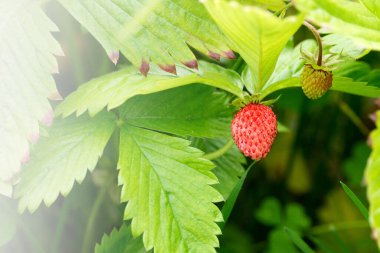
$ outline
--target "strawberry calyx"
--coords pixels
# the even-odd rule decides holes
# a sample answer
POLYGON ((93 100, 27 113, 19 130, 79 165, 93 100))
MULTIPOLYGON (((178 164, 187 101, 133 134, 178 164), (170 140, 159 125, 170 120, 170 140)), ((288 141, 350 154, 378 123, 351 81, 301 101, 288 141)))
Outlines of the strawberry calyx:
POLYGON ((249 94, 245 92, 243 97, 242 98, 238 98, 232 101, 231 104, 239 109, 244 107, 249 104, 262 104, 267 106, 271 106, 272 105, 279 99, 281 95, 274 99, 262 101, 261 99, 260 101, 260 93, 258 93, 250 95, 249 94))

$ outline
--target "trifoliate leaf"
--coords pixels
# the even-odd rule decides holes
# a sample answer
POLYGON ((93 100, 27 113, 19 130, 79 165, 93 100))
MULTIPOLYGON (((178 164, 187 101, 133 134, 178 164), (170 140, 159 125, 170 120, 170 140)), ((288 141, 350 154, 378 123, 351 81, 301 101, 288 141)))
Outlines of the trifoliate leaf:
POLYGON ((119 230, 114 229, 110 235, 103 236, 101 243, 96 245, 95 249, 95 253, 147 253, 152 251, 146 251, 142 241, 142 237, 135 238, 132 236, 131 229, 130 225, 123 224, 119 230))
POLYGON ((140 127, 183 136, 202 137, 212 138, 230 136, 230 125, 232 118, 232 109, 228 106, 226 96, 222 93, 214 93, 215 89, 201 85, 192 85, 190 86, 182 87, 152 94, 137 96, 131 99, 124 104, 121 110, 122 118, 129 124, 140 127))
POLYGON ((367 184, 367 195, 369 202, 369 219, 371 226, 374 231, 373 235, 377 235, 376 236, 377 243, 380 248, 380 240, 379 236, 380 232, 380 201, 379 197, 380 191, 380 175, 379 171, 380 159, 380 113, 378 110, 377 115, 377 122, 376 124, 377 128, 371 133, 370 138, 372 145, 372 151, 370 156, 368 160, 365 172, 365 180, 367 184))
POLYGON ((254 74, 252 83, 244 83, 251 94, 255 92, 259 93, 271 75, 275 67, 278 58, 282 50, 290 38, 298 29, 302 23, 303 19, 303 15, 289 17, 282 19, 275 16, 270 12, 255 6, 248 6, 242 5, 234 1, 230 2, 223 0, 205 0, 204 3, 208 11, 230 40, 231 46, 234 50, 238 52, 247 63, 251 70, 254 74))
POLYGON ((39 136, 39 121, 48 126, 51 122, 53 114, 48 99, 58 99, 59 95, 56 89, 54 80, 51 74, 58 72, 57 62, 53 54, 62 55, 61 48, 50 33, 52 31, 58 31, 56 27, 42 11, 36 1, 18 0, 20 1, 0 1, 0 53, 1 57, 0 66, 0 116, 1 120, 0 137, 0 182, 0 192, 9 193, 10 186, 6 187, 5 184, 10 185, 15 173, 20 171, 21 165, 27 158, 29 151, 29 142, 36 142, 39 136))
MULTIPOLYGON (((323 32, 326 32, 340 34, 352 39, 357 46, 376 50, 380 50, 380 18, 375 15, 362 4, 356 1, 344 0, 295 0, 294 2, 297 8, 301 11, 307 13, 307 18, 322 27, 323 32)), ((369 0, 364 2, 370 3, 372 1, 369 0)), ((370 8, 373 12, 375 9, 370 8)), ((377 9, 376 10, 379 13, 377 9)))
POLYGON ((242 95, 242 86, 240 78, 236 72, 205 62, 200 62, 200 73, 196 73, 182 67, 178 77, 159 70, 152 72, 147 78, 140 74, 133 68, 128 68, 100 77, 80 86, 78 90, 69 95, 58 107, 55 112, 59 115, 61 114, 65 117, 75 112, 78 116, 88 110, 90 115, 94 115, 107 106, 108 110, 118 107, 128 99, 136 95, 147 94, 194 83, 202 83, 222 89, 241 97, 242 95))
POLYGON ((49 136, 42 138, 38 144, 34 147, 30 161, 23 170, 20 182, 16 188, 15 194, 19 201, 19 208, 22 212, 27 207, 31 212, 37 209, 43 200, 48 207, 54 202, 60 193, 65 196, 69 193, 72 188, 75 181, 82 182, 88 170, 92 171, 95 167, 99 158, 115 127, 115 119, 113 115, 109 113, 104 112, 92 118, 86 115, 79 118, 72 117, 62 120, 57 120, 49 131, 49 136))
POLYGON ((217 179, 211 171, 213 164, 209 161, 201 158, 203 153, 197 149, 189 147, 189 141, 132 126, 126 124, 121 128, 119 163, 118 161, 119 175, 119 182, 122 186, 121 201, 128 202, 125 210, 124 219, 132 219, 132 233, 135 237, 143 233, 144 246, 148 249, 154 248, 155 253, 178 252, 215 252, 214 248, 219 246, 217 236, 221 231, 215 222, 222 220, 220 211, 212 202, 222 201, 222 197, 210 184, 217 184, 217 179))
POLYGON ((196 59, 188 45, 203 53, 215 58, 222 56, 233 58, 234 56, 231 50, 226 46, 224 37, 205 9, 198 1, 178 0, 127 0, 121 1, 95 0, 60 0, 61 4, 100 42, 115 65, 119 56, 119 50, 134 65, 140 68, 140 72, 147 73, 149 69, 149 59, 160 65, 169 72, 176 72, 175 63, 182 63, 190 67, 196 68, 196 59))

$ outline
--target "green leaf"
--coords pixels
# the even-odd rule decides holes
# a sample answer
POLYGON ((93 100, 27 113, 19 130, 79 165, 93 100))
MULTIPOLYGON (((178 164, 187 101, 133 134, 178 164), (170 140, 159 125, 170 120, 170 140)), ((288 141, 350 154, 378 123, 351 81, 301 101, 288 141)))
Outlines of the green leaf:
POLYGON ((15 190, 15 195, 19 199, 19 210, 24 211, 26 207, 32 212, 36 210, 43 200, 48 207, 55 201, 60 193, 65 196, 69 193, 72 188, 75 181, 82 182, 88 170, 92 171, 95 167, 99 158, 115 127, 115 119, 113 115, 109 113, 103 112, 93 118, 85 115, 79 118, 72 117, 62 120, 57 120, 49 131, 49 136, 41 139, 32 152, 32 156, 30 162, 26 165, 21 174, 21 179, 15 190))
POLYGON ((204 4, 211 15, 231 41, 231 47, 241 55, 247 63, 254 74, 252 77, 253 81, 245 84, 249 92, 254 93, 259 93, 272 74, 279 56, 281 52, 290 38, 298 29, 302 23, 303 19, 303 15, 289 17, 284 19, 278 18, 271 13, 258 7, 252 6, 245 6, 235 2, 229 2, 222 0, 206 0, 204 4))
POLYGON ((210 17, 205 9, 198 1, 176 0, 128 0, 124 1, 92 0, 61 0, 60 3, 98 40, 114 63, 119 59, 118 50, 134 65, 138 67, 142 66, 143 61, 152 61, 165 67, 175 67, 174 63, 194 64, 196 59, 188 45, 205 54, 210 54, 216 58, 222 55, 226 57, 233 57, 232 51, 225 45, 225 38, 210 17))
POLYGON ((350 78, 337 76, 333 78, 333 84, 331 88, 331 90, 343 92, 350 94, 368 97, 373 98, 378 98, 380 95, 380 88, 378 87, 372 86, 368 86, 366 82, 358 82, 354 81, 350 78))
POLYGON ((304 253, 314 253, 316 252, 312 250, 302 239, 298 233, 293 230, 289 228, 285 227, 284 229, 285 231, 291 239, 296 246, 304 253))
POLYGON ((364 4, 367 8, 370 11, 380 19, 380 2, 376 0, 360 0, 360 2, 364 4))
POLYGON ((292 242, 291 240, 284 230, 284 229, 280 228, 276 228, 270 232, 269 237, 268 253, 284 253, 284 248, 286 251, 286 253, 299 253, 299 252, 292 242))
POLYGON ((368 158, 370 154, 371 150, 368 146, 368 144, 364 141, 355 144, 352 151, 351 152, 351 156, 343 162, 343 171, 345 176, 350 184, 350 185, 361 186, 363 182, 363 178, 364 172, 368 158))
POLYGON ((352 39, 357 45, 364 48, 368 48, 376 50, 380 50, 380 19, 372 13, 362 4, 354 1, 346 0, 295 0, 296 7, 301 11, 307 13, 307 18, 322 27, 323 32, 326 32, 340 34, 352 39))
POLYGON ((255 216, 257 220, 264 224, 272 226, 276 226, 281 224, 283 219, 282 216, 282 208, 280 203, 276 198, 270 197, 264 200, 261 204, 257 211, 255 212, 255 216))
POLYGON ((100 77, 80 86, 78 90, 69 95, 56 109, 56 115, 62 115, 65 117, 75 112, 78 116, 88 110, 91 116, 99 112, 105 107, 110 110, 122 105, 125 101, 134 96, 144 94, 148 94, 168 89, 195 83, 201 83, 223 89, 238 96, 242 97, 242 86, 240 78, 236 72, 205 62, 200 62, 200 73, 196 73, 181 67, 180 77, 175 76, 159 70, 146 77, 137 72, 134 68, 128 68, 100 77))
POLYGON ((238 0, 239 3, 252 5, 256 5, 263 8, 266 8, 273 11, 278 11, 284 9, 286 5, 285 5, 284 1, 280 0, 238 0))
MULTIPOLYGON (((380 175, 379 171, 380 159, 380 111, 378 111, 377 116, 376 129, 371 133, 370 138, 372 145, 372 151, 370 156, 368 160, 365 172, 365 180, 367 183, 367 197, 369 201, 369 220, 371 225, 376 235, 380 234, 380 201, 379 197, 380 191, 380 175)), ((380 248, 380 240, 377 236, 377 243, 380 248)))
POLYGON ((290 88, 301 87, 300 80, 300 78, 298 77, 294 77, 286 79, 285 79, 278 82, 272 84, 271 86, 267 88, 260 94, 260 98, 262 99, 275 92, 283 89, 290 88))
POLYGON ((229 196, 227 200, 226 198, 225 204, 223 205, 222 212, 224 220, 224 223, 220 226, 223 227, 228 220, 236 201, 239 194, 247 176, 251 169, 255 163, 254 161, 247 169, 236 184, 229 196))
POLYGON ((368 219, 368 211, 367 209, 360 200, 355 194, 347 185, 342 182, 340 182, 341 185, 344 191, 351 200, 359 210, 360 212, 367 221, 368 219))
POLYGON ((281 123, 282 122, 277 121, 277 129, 278 133, 286 133, 290 131, 288 127, 281 123))
POLYGON ((347 56, 354 59, 358 59, 369 53, 369 50, 367 50, 361 47, 357 46, 351 38, 337 34, 328 34, 322 38, 322 42, 325 48, 328 48, 329 53, 336 54, 338 54, 342 56, 347 56))
POLYGON ((227 103, 227 97, 222 93, 216 93, 214 88, 201 85, 193 85, 182 87, 160 92, 147 95, 137 96, 131 99, 124 104, 121 110, 122 117, 128 124, 140 127, 178 135, 182 136, 205 137, 213 138, 218 137, 227 137, 231 135, 230 130, 230 125, 232 118, 232 111, 227 103))
MULTIPOLYGON (((357 82, 350 78, 346 77, 338 76, 333 76, 333 84, 330 90, 343 92, 349 94, 356 95, 373 98, 378 98, 380 95, 380 88, 375 86, 371 86, 367 85, 367 82, 357 82)), ((289 88, 301 87, 300 79, 296 77, 292 78, 286 79, 272 85, 261 94, 261 99, 279 90, 289 88)))
POLYGON ((152 252, 150 251, 146 251, 143 244, 142 237, 135 238, 132 236, 131 229, 130 225, 123 223, 119 230, 114 229, 109 236, 105 235, 103 237, 101 243, 96 245, 95 249, 95 253, 141 253, 152 252))
POLYGON ((0 135, 0 177, 1 193, 9 194, 12 179, 16 173, 20 171, 21 166, 29 152, 29 142, 36 142, 39 136, 39 122, 49 126, 52 119, 52 109, 47 99, 60 99, 52 74, 58 72, 57 62, 53 54, 62 55, 61 49, 59 45, 50 33, 58 30, 49 18, 42 12, 37 1, 19 0, 21 1, 0 1, 0 53, 1 57, 0 66, 0 116, 1 120, 0 135))
MULTIPOLYGON (((235 145, 232 145, 227 152, 223 155, 213 160, 216 167, 213 169, 213 173, 217 176, 219 183, 213 186, 223 195, 224 199, 228 199, 228 198, 239 179, 243 175, 245 171, 243 166, 246 162, 244 155, 239 151, 235 145)), ((212 153, 225 147, 227 143, 227 140, 219 139, 213 139, 197 138, 193 140, 193 146, 200 149, 206 153, 206 155, 212 153)))
POLYGON ((189 147, 189 141, 125 124, 121 129, 119 163, 119 182, 122 186, 121 201, 128 202, 124 214, 124 219, 132 219, 132 235, 137 236, 144 232, 143 241, 147 249, 154 247, 155 253, 170 252, 214 252, 219 243, 216 235, 222 233, 215 222, 223 220, 220 211, 213 203, 223 200, 222 196, 210 185, 217 183, 217 179, 211 171, 213 164, 209 161, 201 158, 202 152, 197 149, 189 147))
POLYGON ((310 219, 305 212, 304 207, 296 203, 291 203, 285 206, 285 222, 286 226, 297 231, 302 231, 310 227, 311 223, 310 219))

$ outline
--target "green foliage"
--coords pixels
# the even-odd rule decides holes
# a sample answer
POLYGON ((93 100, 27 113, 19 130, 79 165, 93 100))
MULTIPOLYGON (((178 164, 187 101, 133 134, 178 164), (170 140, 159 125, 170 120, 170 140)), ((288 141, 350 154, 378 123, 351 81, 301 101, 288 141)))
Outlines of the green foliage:
MULTIPOLYGON (((377 120, 376 124, 377 128, 372 132, 370 136, 372 145, 372 151, 368 161, 365 173, 365 179, 367 183, 367 196, 370 204, 369 211, 369 220, 372 227, 375 232, 375 235, 378 235, 380 232, 380 211, 379 213, 380 205, 378 195, 380 191, 379 178, 379 173, 380 152, 379 153, 380 147, 380 113, 377 111, 377 120)), ((379 246, 380 245, 380 241, 378 237, 376 238, 379 246)))
POLYGON ((82 115, 87 109, 92 116, 100 111, 106 106, 109 111, 121 105, 128 99, 136 95, 148 94, 164 90, 194 83, 202 83, 217 87, 228 91, 238 96, 242 96, 240 77, 233 71, 222 68, 205 62, 200 64, 200 74, 184 68, 178 74, 179 76, 172 75, 160 70, 153 71, 148 77, 144 77, 133 68, 128 68, 100 77, 80 86, 78 90, 69 95, 59 106, 56 110, 56 114, 61 115, 65 117, 75 112, 78 115, 82 115), (85 97, 88 99, 83 99, 85 97))
POLYGON ((125 219, 132 219, 132 235, 137 236, 144 232, 144 244, 147 249, 155 248, 155 252, 215 252, 214 248, 219 245, 216 235, 221 231, 214 221, 222 221, 221 211, 211 202, 217 202, 223 200, 222 196, 209 185, 217 183, 217 179, 211 171, 213 164, 207 160, 201 158, 202 152, 197 149, 189 147, 189 142, 184 140, 129 125, 124 125, 121 130, 120 143, 120 150, 118 167, 120 171, 119 182, 122 186, 121 201, 128 201, 124 215, 125 219))
POLYGON ((180 63, 190 63, 196 60, 188 45, 205 54, 215 54, 229 56, 230 50, 224 43, 225 39, 202 5, 198 1, 176 0, 152 0, 127 1, 87 0, 83 1, 69 0, 59 1, 101 44, 112 61, 116 64, 119 50, 133 65, 140 67, 143 61, 152 61, 165 67, 171 66, 180 63))
POLYGON ((144 128, 147 128, 170 133, 182 136, 205 137, 211 138, 220 137, 226 137, 230 136, 230 123, 232 119, 232 112, 230 108, 227 104, 227 99, 224 93, 215 93, 213 88, 201 85, 193 85, 142 96, 136 96, 125 103, 121 109, 121 116, 128 124, 144 128))
MULTIPOLYGON (((40 122, 48 126, 54 114, 47 99, 59 99, 51 73, 58 71, 53 54, 61 54, 61 49, 49 32, 58 30, 36 4, 23 0, 14 2, 0 1, 1 24, 0 61, 0 84, 3 94, 0 104, 0 114, 4 122, 0 127, 0 139, 3 144, 0 149, 0 193, 12 196, 12 184, 17 183, 15 197, 19 199, 19 210, 35 211, 43 201, 49 207, 61 193, 65 197, 77 182, 82 183, 88 170, 92 172, 98 163, 99 157, 103 156, 98 167, 117 168, 119 185, 102 185, 89 216, 83 241, 83 252, 91 246, 90 237, 104 233, 92 230, 101 206, 112 221, 108 226, 121 227, 104 236, 94 252, 215 252, 219 244, 218 238, 231 214, 241 192, 245 198, 242 202, 249 207, 248 219, 243 212, 236 214, 246 227, 234 235, 242 235, 246 252, 263 252, 260 246, 252 248, 250 232, 258 228, 249 226, 258 222, 271 229, 268 238, 258 238, 269 253, 295 252, 314 252, 300 236, 311 228, 311 216, 316 223, 344 219, 342 212, 332 213, 330 209, 343 208, 350 216, 355 209, 337 202, 333 193, 327 194, 328 205, 321 210, 307 199, 314 199, 317 204, 336 180, 341 159, 345 159, 345 176, 359 184, 363 165, 369 150, 360 146, 348 160, 346 147, 357 137, 336 121, 336 102, 345 97, 335 93, 315 103, 283 89, 300 87, 299 75, 304 65, 301 51, 317 52, 317 43, 306 38, 309 32, 292 37, 306 18, 329 34, 323 37, 324 54, 338 54, 345 60, 335 66, 332 90, 373 98, 380 98, 380 70, 367 63, 372 56, 363 58, 364 63, 354 61, 368 54, 369 49, 380 50, 380 5, 374 0, 297 0, 293 1, 271 0, 206 0, 202 1, 170 0, 58 1, 100 43, 113 63, 117 64, 120 51, 132 65, 102 76, 94 70, 90 76, 99 76, 81 86, 56 107, 55 115, 61 116, 32 149, 29 162, 29 142, 35 142, 41 131, 40 122), (231 140, 230 125, 233 112, 231 101, 248 96, 248 91, 260 100, 267 98, 275 104, 280 95, 283 106, 276 106, 279 120, 290 126, 289 130, 279 122, 279 132, 285 132, 278 150, 292 149, 279 157, 273 156, 275 166, 247 161, 231 140), (297 203, 286 203, 284 199, 266 198, 256 210, 262 196, 272 196, 278 188, 282 191, 280 195, 308 203, 305 208, 297 203), (316 181, 299 193, 291 189, 305 174, 316 181), (198 61, 202 53, 214 58, 218 63, 198 61), (288 107, 295 96, 300 103, 294 112, 288 107), (247 176, 254 164, 267 170, 257 170, 257 175, 247 176), (223 59, 235 57, 230 47, 240 55, 236 62, 223 59), (267 173, 277 181, 273 183, 260 173, 267 173), (127 203, 112 210, 107 208, 120 202, 127 203), (120 226, 121 216, 131 221, 120 226), (294 15, 293 3, 300 13, 294 15), (107 146, 116 127, 118 131, 107 146), (294 192, 289 196, 283 186, 294 192), (299 167, 308 172, 293 171, 299 167), (20 170, 20 179, 14 176, 20 170), (251 216, 254 208, 256 220, 251 216), (219 207, 214 203, 224 201, 219 207)), ((378 161, 379 130, 375 130, 371 136, 373 151, 366 169, 370 205, 369 220, 377 235, 380 231, 378 161)), ((6 207, 0 217, 0 228, 0 245, 10 242, 19 225, 12 210, 6 207)), ((69 215, 65 206, 62 211, 52 245, 53 252, 58 251, 59 240, 69 215)), ((99 181, 98 174, 88 179, 93 195, 82 193, 88 207, 99 181)), ((341 185, 366 218, 366 208, 348 187, 341 185)), ((334 230, 339 248, 349 252, 350 246, 340 238, 340 234, 334 230)), ((86 47, 90 36, 69 38, 86 47)), ((326 225, 321 225, 310 232, 326 233, 326 225)), ((368 112, 361 102, 350 114, 360 110, 368 112)), ((332 224, 327 230, 347 227, 332 224)), ((349 201, 342 193, 337 200, 349 201)), ((323 240, 316 242, 322 251, 323 240)), ((74 46, 63 43, 65 49, 74 46)), ((85 55, 79 49, 77 57, 85 55)), ((44 249, 34 245, 33 249, 44 249)))
POLYGON ((88 170, 92 171, 95 167, 99 158, 102 154, 104 148, 113 132, 115 125, 115 119, 113 115, 105 112, 103 112, 92 118, 85 115, 79 118, 72 117, 62 120, 57 120, 49 130, 49 136, 42 138, 34 148, 30 162, 26 165, 21 175, 21 180, 16 188, 15 195, 19 199, 19 208, 22 212, 27 208, 32 212, 36 210, 43 200, 48 207, 55 201, 60 193, 65 196, 69 193, 75 181, 82 182, 88 170))
POLYGON ((284 211, 278 199, 272 197, 268 197, 261 203, 260 207, 256 210, 255 215, 256 219, 262 223, 266 225, 274 227, 269 236, 269 244, 268 248, 270 253, 278 253, 282 252, 286 248, 288 253, 297 252, 291 241, 285 233, 287 229, 291 229, 295 231, 295 233, 300 233, 304 231, 310 227, 311 223, 310 219, 305 213, 303 207, 298 204, 294 203, 290 203, 285 206, 285 210, 284 211), (284 231, 283 227, 287 227, 285 231, 284 231))
POLYGON ((95 249, 95 253, 111 253, 109 252, 116 253, 142 253, 153 252, 151 251, 146 251, 142 241, 142 237, 135 238, 132 236, 131 229, 130 225, 123 223, 119 230, 115 229, 112 232, 109 236, 105 235, 102 239, 101 243, 96 245, 95 249))
MULTIPOLYGON (((221 193, 226 201, 238 182, 240 177, 244 174, 245 171, 243 166, 246 162, 245 158, 237 148, 234 144, 225 154, 213 160, 215 167, 212 172, 217 176, 219 183, 213 186, 221 193)), ((226 141, 221 139, 195 139, 192 144, 206 153, 211 153, 216 151, 220 149, 226 145, 226 141)))
POLYGON ((361 1, 366 4, 366 6, 355 1, 345 0, 296 0, 295 3, 297 8, 301 11, 306 13, 307 17, 327 31, 327 32, 340 34, 352 39, 359 46, 376 50, 380 50, 380 18, 372 13, 377 13, 378 15, 379 10, 375 3, 375 0, 361 1), (372 12, 367 9, 367 5, 372 12))
POLYGON ((360 142, 353 147, 353 149, 351 157, 344 162, 343 167, 343 171, 345 174, 350 185, 361 185, 363 181, 363 176, 367 161, 371 151, 367 144, 364 142, 360 142))
POLYGON ((313 253, 316 252, 312 250, 302 239, 297 232, 291 229, 286 227, 285 230, 286 232, 289 236, 295 245, 304 253, 313 253))
POLYGON ((303 16, 290 17, 283 19, 276 17, 271 13, 258 7, 241 5, 235 2, 206 0, 205 5, 213 18, 223 31, 227 35, 231 42, 231 47, 240 54, 247 63, 249 67, 254 74, 250 83, 245 83, 247 90, 251 93, 259 93, 270 77, 275 67, 278 58, 282 50, 290 38, 297 30, 303 22, 303 16))
POLYGON ((343 189, 347 195, 359 210, 365 219, 368 220, 368 211, 367 209, 360 200, 355 194, 347 185, 342 182, 340 182, 341 185, 343 189))
POLYGON ((50 74, 58 72, 57 62, 53 55, 62 55, 61 48, 50 33, 58 29, 40 8, 37 1, 0 1, 0 53, 1 57, 0 66, 0 88, 1 92, 0 103, 0 115, 1 119, 0 136, 0 194, 11 195, 11 178, 20 170, 21 164, 29 152, 29 142, 35 142, 39 135, 39 122, 49 125, 52 118, 52 109, 47 99, 58 99, 59 95, 56 89, 54 80, 50 74))

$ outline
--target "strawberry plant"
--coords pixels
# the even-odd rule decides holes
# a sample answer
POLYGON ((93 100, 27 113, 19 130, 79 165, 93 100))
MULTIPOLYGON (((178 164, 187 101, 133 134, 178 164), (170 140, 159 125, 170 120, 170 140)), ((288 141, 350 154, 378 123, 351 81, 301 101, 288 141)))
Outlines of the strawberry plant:
POLYGON ((108 1, 102 0, 12 1, 2 0, 0 4, 0 55, 1 119, 0 132, 0 252, 174 252, 377 252, 380 244, 379 155, 379 118, 380 76, 378 66, 380 46, 380 4, 375 0, 269 0, 168 0, 108 1))

